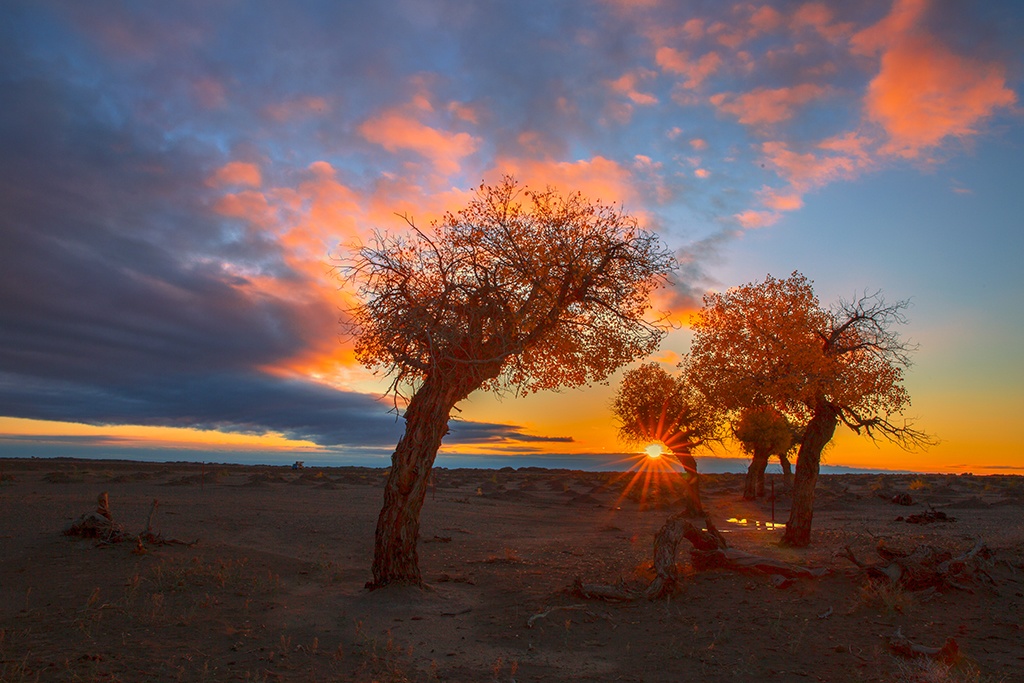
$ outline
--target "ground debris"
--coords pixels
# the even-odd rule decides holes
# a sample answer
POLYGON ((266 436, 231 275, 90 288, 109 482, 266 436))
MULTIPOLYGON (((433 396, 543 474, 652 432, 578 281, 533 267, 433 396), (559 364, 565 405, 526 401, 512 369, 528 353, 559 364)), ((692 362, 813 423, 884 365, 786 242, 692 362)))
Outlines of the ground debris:
POLYGON ((788 587, 795 578, 816 578, 828 573, 824 568, 807 568, 729 548, 724 537, 714 524, 709 515, 705 515, 705 529, 698 528, 687 519, 688 513, 682 512, 669 518, 655 536, 653 565, 656 575, 645 589, 632 589, 621 580, 616 585, 584 584, 578 576, 569 592, 579 598, 621 601, 633 600, 643 597, 654 600, 672 595, 679 586, 679 569, 676 559, 679 544, 685 539, 691 543, 691 563, 697 571, 720 568, 742 572, 750 572, 770 575, 775 586, 779 588, 788 587))
POLYGON ((903 634, 901 629, 897 628, 896 632, 887 638, 889 650, 894 654, 907 658, 926 657, 933 658, 948 664, 954 663, 960 656, 960 649, 956 640, 949 636, 941 647, 931 647, 918 644, 911 641, 903 634))
POLYGON ((546 618, 552 613, 556 611, 580 611, 589 616, 606 620, 614 624, 614 622, 609 615, 595 612, 589 609, 587 605, 580 604, 576 605, 572 605, 556 606, 549 608, 545 611, 533 615, 529 617, 526 624, 528 628, 533 628, 535 622, 539 619, 546 618))
POLYGON ((107 492, 103 492, 98 496, 96 510, 82 515, 63 531, 63 535, 98 539, 107 543, 129 540, 123 526, 113 520, 109 505, 109 497, 107 492))
POLYGON ((584 584, 580 577, 576 577, 569 593, 574 596, 585 599, 594 599, 612 601, 629 601, 637 599, 642 593, 631 588, 621 579, 614 585, 600 584, 584 584))
POLYGON ((172 545, 192 546, 198 543, 198 539, 191 542, 165 538, 159 533, 152 530, 153 517, 159 504, 158 500, 153 501, 147 520, 146 529, 137 534, 128 533, 123 525, 115 521, 110 509, 108 492, 103 492, 98 496, 96 510, 82 515, 63 531, 63 535, 97 539, 100 545, 128 542, 135 542, 134 554, 143 554, 147 552, 145 544, 157 546, 172 545))
POLYGON ((983 564, 990 564, 993 554, 979 538, 970 550, 956 557, 951 552, 937 549, 927 545, 918 546, 911 551, 895 549, 880 543, 876 551, 883 561, 875 564, 868 564, 856 558, 848 545, 845 549, 845 557, 865 573, 870 581, 882 581, 912 591, 953 588, 970 591, 965 582, 981 577, 993 582, 983 564))
POLYGON ((897 517, 895 521, 904 521, 908 523, 921 524, 927 524, 943 522, 955 522, 956 518, 948 515, 944 512, 939 510, 929 509, 924 512, 912 514, 905 517, 901 516, 897 517))

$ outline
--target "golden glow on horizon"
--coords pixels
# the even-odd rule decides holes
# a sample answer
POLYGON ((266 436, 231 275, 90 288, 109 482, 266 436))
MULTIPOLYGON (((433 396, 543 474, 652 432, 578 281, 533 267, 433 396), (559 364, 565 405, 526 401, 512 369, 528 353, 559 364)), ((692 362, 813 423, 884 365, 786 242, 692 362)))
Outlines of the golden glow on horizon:
POLYGON ((93 437, 98 444, 109 438, 109 445, 114 447, 137 446, 160 448, 194 448, 254 450, 309 451, 323 450, 320 446, 308 440, 295 440, 278 433, 270 433, 262 435, 246 434, 187 428, 120 425, 102 426, 62 422, 0 417, 0 435, 31 437, 61 437, 72 436, 93 437))
POLYGON ((655 442, 645 447, 644 452, 648 458, 660 458, 665 453, 663 444, 659 442, 655 442))

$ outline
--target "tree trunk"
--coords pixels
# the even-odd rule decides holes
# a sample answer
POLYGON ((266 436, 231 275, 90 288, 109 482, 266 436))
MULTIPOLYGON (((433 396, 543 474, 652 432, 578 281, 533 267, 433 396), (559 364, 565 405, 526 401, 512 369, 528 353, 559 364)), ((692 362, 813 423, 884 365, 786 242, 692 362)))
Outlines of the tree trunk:
POLYGON ((411 584, 419 586, 423 584, 418 563, 417 545, 420 525, 420 513, 428 486, 430 472, 442 439, 446 433, 450 412, 456 403, 466 397, 470 391, 460 390, 458 383, 430 376, 412 398, 405 413, 406 429, 392 456, 392 464, 385 487, 383 504, 376 527, 374 556, 372 567, 373 579, 366 587, 374 589, 393 583, 411 584))
POLYGON ((784 545, 803 547, 809 545, 813 513, 814 492, 819 471, 821 453, 826 444, 831 440, 837 425, 838 412, 833 405, 821 397, 817 403, 813 416, 807 426, 798 454, 791 512, 782 541, 784 545))
POLYGON ((752 500, 757 497, 764 497, 764 475, 768 462, 768 456, 755 449, 752 459, 747 471, 745 479, 743 497, 744 500, 752 500))
POLYGON ((790 462, 788 456, 785 454, 780 454, 779 457, 784 477, 783 482, 784 490, 789 491, 793 488, 793 474, 790 462))
POLYGON ((768 457, 767 455, 759 461, 756 476, 756 496, 762 499, 765 495, 765 471, 768 464, 768 457))

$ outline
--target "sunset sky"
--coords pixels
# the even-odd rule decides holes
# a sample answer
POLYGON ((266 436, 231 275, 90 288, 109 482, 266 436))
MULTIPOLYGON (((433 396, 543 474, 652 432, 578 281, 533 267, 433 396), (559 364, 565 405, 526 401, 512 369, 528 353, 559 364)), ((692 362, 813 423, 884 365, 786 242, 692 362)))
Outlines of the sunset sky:
MULTIPOLYGON (((423 225, 466 202, 475 187, 510 173, 531 187, 554 186, 620 205, 661 236, 682 262, 674 288, 657 299, 681 324, 654 358, 672 369, 690 344, 686 323, 704 293, 799 270, 813 280, 823 304, 881 289, 888 300, 912 299, 904 336, 920 346, 906 380, 917 425, 941 441, 926 452, 909 453, 842 432, 823 456, 829 466, 981 473, 1024 471, 1024 4, 1016 0, 866 0, 859 2, 679 2, 675 0, 288 2, 15 2, 0 7, 0 454, 386 464, 403 426, 382 394, 388 384, 359 367, 338 324, 344 302, 332 266, 345 249, 376 230, 402 231, 401 212, 423 225)), ((628 447, 617 441, 609 405, 619 374, 608 385, 523 397, 477 394, 462 405, 437 465, 470 463, 454 456, 490 455, 487 466, 551 463, 590 467, 615 460, 628 447)))

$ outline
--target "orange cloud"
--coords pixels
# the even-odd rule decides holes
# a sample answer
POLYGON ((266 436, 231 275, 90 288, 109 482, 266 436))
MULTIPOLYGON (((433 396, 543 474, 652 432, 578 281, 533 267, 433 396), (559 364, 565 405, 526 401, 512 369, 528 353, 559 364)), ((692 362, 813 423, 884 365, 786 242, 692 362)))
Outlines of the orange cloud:
POLYGON ((715 52, 708 52, 696 60, 691 60, 687 52, 677 50, 670 47, 664 46, 657 49, 655 55, 655 62, 665 72, 684 76, 683 87, 690 89, 698 88, 709 77, 718 71, 722 64, 722 58, 715 52))
POLYGON ((779 12, 769 5, 763 5, 754 11, 749 20, 751 31, 754 35, 771 31, 781 25, 782 21, 782 17, 779 12))
POLYGON ((1013 105, 1016 101, 1016 94, 1006 86, 1005 67, 1001 64, 984 62, 955 55, 935 40, 925 37, 917 37, 904 40, 884 53, 879 74, 871 81, 865 100, 866 115, 870 120, 882 126, 889 138, 881 152, 909 158, 917 157, 922 150, 939 144, 947 137, 962 137, 975 134, 979 123, 993 114, 996 109, 1013 105))
POLYGON ((255 191, 247 190, 222 196, 213 206, 214 211, 224 216, 241 219, 253 225, 263 228, 274 226, 277 217, 275 209, 269 203, 265 194, 255 191))
POLYGON ((652 71, 645 69, 638 70, 624 74, 619 78, 613 81, 608 81, 607 84, 613 93, 627 98, 634 104, 645 106, 653 105, 658 103, 658 98, 651 94, 639 91, 637 88, 638 81, 648 79, 656 74, 652 71))
POLYGON ((836 180, 852 178, 869 163, 867 159, 844 154, 817 154, 813 152, 801 153, 791 150, 786 143, 779 141, 770 141, 762 144, 763 160, 776 171, 778 175, 788 181, 796 192, 803 192, 815 187, 819 187, 836 180))
POLYGON ((612 160, 598 156, 591 159, 572 162, 557 162, 523 159, 501 159, 494 166, 499 173, 513 175, 522 183, 537 189, 552 186, 562 192, 577 191, 592 200, 600 200, 608 204, 623 204, 630 213, 640 217, 635 208, 641 204, 629 170, 612 160))
POLYGON ((930 4, 930 0, 896 0, 890 13, 883 19, 874 25, 859 32, 850 39, 851 50, 855 55, 869 56, 877 53, 909 33, 916 28, 930 4))
POLYGON ((296 118, 319 115, 330 112, 331 108, 326 99, 322 97, 310 96, 268 105, 263 109, 267 116, 276 122, 283 123, 296 118))
POLYGON ((707 169, 699 168, 694 170, 694 175, 699 178, 704 179, 708 178, 711 174, 707 169))
POLYGON ((802 208, 803 204, 802 198, 799 193, 791 192, 787 194, 780 194, 777 189, 765 187, 759 193, 762 205, 777 212, 794 211, 802 208))
POLYGON ((734 215, 734 217, 741 226, 745 229, 753 229, 771 226, 778 221, 780 216, 777 212, 765 211, 759 211, 750 209, 734 215))
POLYGON ((452 113, 458 119, 469 123, 476 124, 480 123, 480 113, 478 107, 458 102, 450 102, 447 107, 448 111, 452 113))
POLYGON ((794 30, 798 30, 809 27, 830 42, 837 43, 851 32, 853 24, 849 23, 833 23, 833 12, 822 2, 809 2, 799 7, 793 15, 791 21, 791 25, 794 30))
POLYGON ((807 83, 796 86, 772 89, 760 88, 738 95, 727 93, 720 93, 712 96, 709 101, 721 111, 735 115, 741 124, 752 126, 764 126, 782 122, 791 118, 799 107, 822 97, 828 93, 828 88, 814 84, 807 83))
POLYGON ((206 184, 212 187, 237 186, 259 187, 262 183, 260 168, 255 164, 245 162, 236 161, 225 164, 207 179, 206 184))
POLYGON ((407 150, 417 153, 432 162, 438 172, 448 175, 458 172, 461 160, 476 151, 480 144, 480 140, 467 133, 453 133, 427 126, 415 118, 396 110, 389 110, 377 117, 366 121, 358 129, 367 141, 380 145, 389 152, 395 152, 407 150))
POLYGON ((697 151, 701 151, 707 148, 708 144, 706 140, 699 138, 694 138, 689 141, 690 146, 697 151))
POLYGON ((685 22, 682 28, 683 32, 692 40, 698 40, 703 37, 705 30, 705 24, 704 20, 697 18, 692 18, 685 22))

